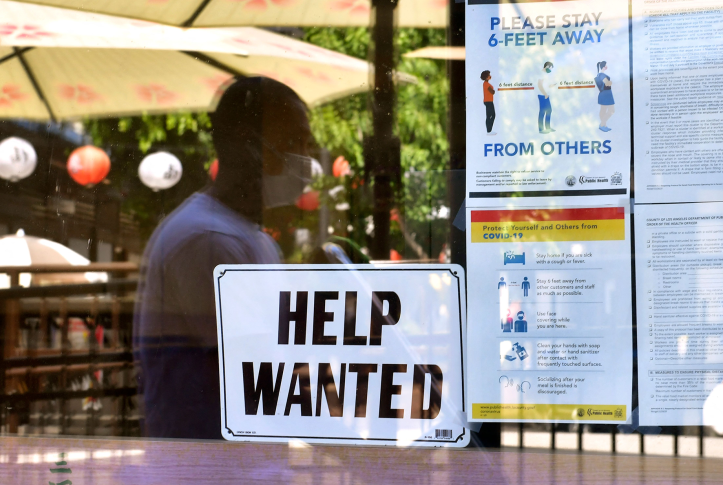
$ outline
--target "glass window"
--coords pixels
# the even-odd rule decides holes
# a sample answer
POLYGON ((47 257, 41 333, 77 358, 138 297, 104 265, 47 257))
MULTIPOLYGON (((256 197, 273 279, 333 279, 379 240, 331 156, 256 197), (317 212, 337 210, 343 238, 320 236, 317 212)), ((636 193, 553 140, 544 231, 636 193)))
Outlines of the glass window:
POLYGON ((585 481, 716 481, 723 467, 723 367, 720 222, 723 218, 718 89, 721 7, 716 1, 574 0, 563 2, 468 0, 132 0, 89 4, 76 0, 0 0, 0 366, 0 470, 7 483, 142 481, 145 476, 215 482, 219 476, 257 476, 278 481, 361 482, 405 476, 426 484, 487 477, 495 483, 585 481))

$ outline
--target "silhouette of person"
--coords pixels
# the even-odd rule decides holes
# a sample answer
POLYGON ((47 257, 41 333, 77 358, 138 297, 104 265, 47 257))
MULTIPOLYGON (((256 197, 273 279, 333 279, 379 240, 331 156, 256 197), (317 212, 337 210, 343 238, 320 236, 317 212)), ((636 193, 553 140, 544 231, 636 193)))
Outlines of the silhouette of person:
POLYGON ((263 263, 280 263, 280 254, 277 244, 260 229, 264 207, 274 207, 296 200, 308 182, 303 178, 312 163, 306 152, 311 138, 306 106, 294 91, 279 82, 259 77, 237 79, 225 89, 216 110, 211 114, 213 143, 219 160, 217 178, 211 185, 189 197, 156 228, 144 252, 134 318, 134 354, 139 366, 138 386, 145 404, 145 435, 151 437, 221 439, 220 394, 213 270, 218 264, 263 263))
POLYGON ((524 280, 521 285, 523 291, 524 297, 527 297, 528 295, 528 291, 530 288, 530 282, 529 282, 527 277, 524 277, 524 280))
POLYGON ((501 289, 506 288, 507 285, 505 281, 504 282, 504 277, 502 277, 501 276, 500 281, 498 284, 498 289, 501 289))
POLYGON ((520 310, 517 314, 517 319, 514 323, 514 332, 527 332, 527 323, 524 319, 524 312, 520 310))
POLYGON ((512 332, 513 326, 513 319, 512 319, 510 310, 508 308, 507 313, 507 317, 502 319, 501 323, 501 327, 504 333, 505 332, 512 332))

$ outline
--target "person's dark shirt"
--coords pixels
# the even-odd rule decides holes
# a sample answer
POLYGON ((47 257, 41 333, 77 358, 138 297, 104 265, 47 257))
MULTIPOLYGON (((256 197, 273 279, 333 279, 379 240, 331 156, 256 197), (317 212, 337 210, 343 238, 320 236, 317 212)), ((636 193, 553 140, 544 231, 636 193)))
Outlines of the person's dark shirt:
POLYGON ((218 264, 280 263, 278 247, 272 239, 253 224, 208 194, 195 193, 161 223, 152 236, 144 253, 134 318, 134 350, 136 362, 140 364, 139 387, 145 406, 145 430, 148 437, 191 438, 203 439, 221 438, 219 372, 213 270, 218 264))

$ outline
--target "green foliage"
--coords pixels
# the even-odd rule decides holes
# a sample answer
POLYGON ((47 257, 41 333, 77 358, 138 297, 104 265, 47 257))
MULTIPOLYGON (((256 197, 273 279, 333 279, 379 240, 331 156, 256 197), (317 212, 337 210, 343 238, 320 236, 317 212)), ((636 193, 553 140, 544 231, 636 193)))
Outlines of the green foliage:
MULTIPOLYGON (((430 254, 438 252, 440 243, 433 245, 431 241, 445 241, 447 225, 430 223, 430 215, 446 203, 446 175, 441 172, 448 167, 447 110, 449 85, 444 61, 403 57, 405 53, 428 46, 446 44, 446 31, 436 29, 399 29, 397 37, 398 70, 416 77, 416 83, 398 85, 396 132, 402 142, 401 164, 405 177, 398 204, 406 223, 407 232, 428 235, 415 238, 430 254)), ((311 127, 318 144, 330 150, 333 159, 342 154, 357 174, 363 173, 364 165, 362 146, 363 138, 372 134, 371 101, 369 93, 352 96, 326 104, 311 111, 311 127)), ((306 30, 305 40, 320 46, 367 60, 370 41, 369 29, 311 28, 306 30)), ((346 190, 352 203, 353 225, 355 230, 351 236, 362 245, 366 245, 363 219, 371 215, 371 198, 368 193, 353 194, 354 190, 346 190)), ((399 225, 392 224, 395 247, 401 252, 405 247, 399 225)), ((356 176, 348 184, 359 182, 356 176)), ((338 226, 339 234, 347 230, 338 226)))

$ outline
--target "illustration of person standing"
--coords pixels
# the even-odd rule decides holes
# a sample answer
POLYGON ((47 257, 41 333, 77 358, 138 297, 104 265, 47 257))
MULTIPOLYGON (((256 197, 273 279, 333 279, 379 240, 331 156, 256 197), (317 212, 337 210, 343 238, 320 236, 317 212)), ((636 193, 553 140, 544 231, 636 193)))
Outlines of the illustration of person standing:
POLYGON ((614 113, 614 100, 611 88, 612 82, 609 76, 605 72, 607 69, 607 64, 605 60, 597 63, 598 74, 595 79, 595 83, 599 91, 598 98, 598 103, 600 106, 600 118, 601 122, 599 128, 602 132, 607 132, 611 131, 611 128, 607 127, 607 122, 614 113))
POLYGON ((537 83, 539 107, 538 124, 539 131, 542 135, 556 131, 550 127, 550 122, 552 110, 548 89, 556 85, 558 83, 550 83, 551 77, 550 75, 554 66, 552 62, 548 61, 544 63, 541 75, 537 83))
POLYGON ((530 288, 530 282, 529 282, 527 277, 524 277, 524 280, 521 285, 522 288, 524 293, 524 297, 526 297, 528 296, 528 292, 530 288))
POLYGON ((491 74, 489 70, 486 70, 481 73, 481 79, 484 81, 483 86, 483 91, 484 95, 483 99, 486 110, 486 123, 487 135, 490 136, 496 135, 496 133, 492 131, 492 129, 496 115, 493 100, 495 91, 490 82, 491 78, 491 74))

